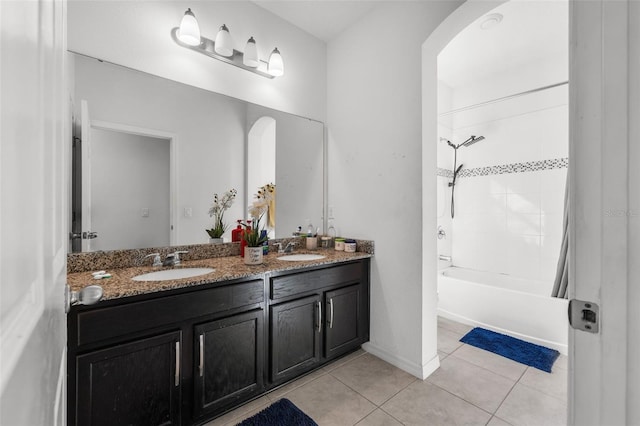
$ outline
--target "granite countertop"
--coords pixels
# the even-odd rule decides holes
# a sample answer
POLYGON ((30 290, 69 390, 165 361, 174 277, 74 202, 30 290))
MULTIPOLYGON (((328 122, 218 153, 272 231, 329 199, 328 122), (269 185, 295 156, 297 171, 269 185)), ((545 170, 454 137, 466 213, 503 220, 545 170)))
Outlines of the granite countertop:
POLYGON ((285 261, 276 259, 283 254, 271 253, 265 256, 263 264, 257 265, 245 265, 242 257, 238 256, 219 257, 206 259, 184 261, 176 268, 205 267, 214 268, 215 271, 205 275, 174 280, 156 281, 132 281, 134 276, 169 268, 154 268, 150 266, 133 267, 107 270, 113 277, 102 279, 93 279, 91 271, 71 273, 67 275, 67 280, 72 290, 77 291, 90 285, 100 285, 103 289, 103 301, 188 287, 242 278, 270 272, 294 270, 312 266, 325 265, 372 257, 372 255, 364 252, 347 253, 330 249, 326 250, 306 251, 302 249, 291 254, 299 254, 308 253, 326 255, 323 259, 304 261, 285 261))

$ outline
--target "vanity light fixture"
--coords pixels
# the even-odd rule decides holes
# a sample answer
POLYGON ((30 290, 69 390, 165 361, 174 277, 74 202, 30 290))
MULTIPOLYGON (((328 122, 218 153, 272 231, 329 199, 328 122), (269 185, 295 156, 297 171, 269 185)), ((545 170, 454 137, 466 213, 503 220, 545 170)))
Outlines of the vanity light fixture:
POLYGON ((270 79, 284 75, 284 66, 282 57, 277 47, 272 51, 268 63, 259 59, 255 38, 250 37, 246 45, 244 53, 233 48, 233 41, 228 27, 223 24, 216 35, 215 41, 201 36, 198 24, 194 14, 189 7, 183 16, 180 26, 171 30, 171 36, 178 45, 249 71, 270 79))
POLYGON ((180 25, 177 36, 181 42, 190 46, 196 46, 201 43, 201 39, 199 26, 194 14, 193 13, 190 8, 185 12, 180 25))
POLYGON ((269 73, 275 76, 282 76, 284 73, 284 65, 282 57, 277 47, 271 52, 269 59, 268 65, 268 69, 269 73))
POLYGON ((224 23, 220 28, 216 36, 214 44, 214 51, 218 54, 227 57, 233 57, 233 43, 228 29, 224 23))
POLYGON ((247 41, 243 57, 243 61, 244 65, 254 68, 258 67, 260 63, 256 43, 253 37, 249 37, 251 38, 247 41))

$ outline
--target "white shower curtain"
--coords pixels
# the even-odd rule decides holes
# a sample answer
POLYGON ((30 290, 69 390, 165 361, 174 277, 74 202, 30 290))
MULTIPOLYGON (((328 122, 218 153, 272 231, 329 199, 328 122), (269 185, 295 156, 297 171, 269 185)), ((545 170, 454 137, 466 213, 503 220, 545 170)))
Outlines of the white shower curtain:
POLYGON ((565 190, 564 206, 563 225, 563 233, 562 240, 554 284, 551 296, 568 299, 568 243, 569 237, 568 233, 569 205, 569 172, 567 169, 567 176, 565 190))

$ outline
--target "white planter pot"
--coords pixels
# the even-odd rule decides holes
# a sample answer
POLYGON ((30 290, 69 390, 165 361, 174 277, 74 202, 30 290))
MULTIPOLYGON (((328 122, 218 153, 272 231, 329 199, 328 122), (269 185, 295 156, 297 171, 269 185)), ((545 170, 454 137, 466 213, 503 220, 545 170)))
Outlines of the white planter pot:
POLYGON ((212 244, 220 244, 224 243, 224 242, 223 238, 209 238, 209 243, 212 244))
POLYGON ((255 265, 263 263, 263 246, 257 247, 245 247, 244 252, 244 263, 248 265, 255 265))

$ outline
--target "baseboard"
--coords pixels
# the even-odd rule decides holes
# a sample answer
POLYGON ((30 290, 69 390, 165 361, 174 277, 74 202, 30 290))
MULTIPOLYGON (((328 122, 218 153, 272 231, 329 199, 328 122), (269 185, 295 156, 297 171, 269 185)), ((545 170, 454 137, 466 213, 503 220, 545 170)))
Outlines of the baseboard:
POLYGON ((436 356, 423 365, 417 364, 395 354, 391 353, 384 349, 369 342, 362 345, 362 347, 365 351, 414 376, 422 380, 426 379, 431 374, 439 367, 439 358, 436 353, 436 356))

